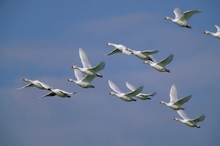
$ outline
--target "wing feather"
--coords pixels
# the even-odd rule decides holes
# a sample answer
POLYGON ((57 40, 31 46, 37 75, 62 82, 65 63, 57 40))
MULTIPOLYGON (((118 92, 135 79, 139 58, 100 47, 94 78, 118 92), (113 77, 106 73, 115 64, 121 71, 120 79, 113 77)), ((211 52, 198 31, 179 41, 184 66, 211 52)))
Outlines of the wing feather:
POLYGON ((172 54, 170 55, 166 58, 159 62, 158 65, 160 65, 164 67, 165 66, 170 63, 173 59, 174 55, 172 54))
POLYGON ((117 87, 119 86, 116 86, 110 79, 108 82, 111 89, 116 92, 118 93, 122 93, 121 90, 117 87))
POLYGON ((87 56, 85 52, 82 48, 79 48, 79 55, 84 68, 91 68, 92 67, 87 56))

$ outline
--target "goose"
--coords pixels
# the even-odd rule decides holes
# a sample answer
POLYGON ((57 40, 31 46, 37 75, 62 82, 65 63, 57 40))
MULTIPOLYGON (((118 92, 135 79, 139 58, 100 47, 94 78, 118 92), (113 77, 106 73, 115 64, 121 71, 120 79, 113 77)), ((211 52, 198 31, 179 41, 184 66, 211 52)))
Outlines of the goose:
POLYGON ((170 102, 168 103, 167 103, 163 101, 159 102, 162 104, 164 104, 169 107, 175 110, 183 110, 185 109, 180 106, 187 102, 191 99, 192 95, 189 95, 183 98, 179 99, 178 99, 176 86, 173 84, 170 90, 170 96, 169 94, 170 98, 170 102))
POLYGON ((105 45, 110 46, 116 47, 115 48, 115 49, 107 54, 108 56, 114 54, 118 53, 122 53, 128 55, 132 54, 130 52, 126 50, 127 47, 121 44, 117 44, 111 43, 110 42, 105 45))
POLYGON ((190 127, 193 127, 200 128, 200 126, 196 124, 199 122, 203 121, 205 119, 205 115, 201 115, 201 116, 195 119, 191 119, 187 116, 183 110, 177 110, 177 113, 180 114, 178 115, 184 119, 175 118, 173 119, 180 122, 190 127))
MULTIPOLYGON (((135 96, 138 98, 144 100, 150 100, 151 98, 149 97, 152 97, 158 93, 156 92, 149 94, 140 93, 135 96)), ((126 86, 132 91, 136 90, 136 88, 128 82, 126 82, 126 86)))
POLYGON ((197 13, 201 12, 201 10, 191 10, 185 11, 182 15, 181 10, 180 8, 175 8, 173 12, 174 12, 175 16, 175 18, 173 19, 169 17, 168 16, 164 18, 166 20, 170 20, 176 24, 182 27, 185 27, 191 29, 189 28, 193 28, 187 24, 187 22, 191 17, 193 15, 197 13))
POLYGON ((70 98, 71 96, 69 95, 74 94, 76 94, 76 92, 67 92, 63 90, 59 89, 53 89, 51 88, 48 90, 52 91, 40 97, 41 98, 47 97, 50 96, 55 96, 56 95, 62 98, 66 98, 66 97, 70 98))
POLYGON ((34 86, 40 89, 45 90, 49 90, 51 87, 50 86, 43 83, 37 80, 32 80, 25 78, 23 78, 23 81, 28 82, 29 82, 29 84, 19 88, 16 89, 19 90, 29 87, 33 87, 34 86))
POLYGON ((69 82, 73 82, 79 86, 85 88, 94 88, 96 87, 92 85, 91 82, 95 77, 95 76, 86 75, 84 78, 82 72, 78 71, 80 70, 74 69, 74 73, 76 77, 77 80, 74 80, 70 78, 68 80, 69 82))
POLYGON ((79 67, 75 65, 71 66, 71 68, 80 70, 82 72, 88 75, 93 76, 102 77, 102 75, 98 73, 97 72, 104 69, 105 65, 105 61, 104 63, 103 61, 98 64, 97 66, 93 67, 91 65, 87 56, 85 52, 82 48, 79 48, 79 54, 81 61, 83 65, 83 68, 79 67))
POLYGON ((142 60, 149 60, 153 61, 154 60, 150 57, 152 56, 148 56, 154 54, 155 54, 159 52, 159 50, 149 50, 139 51, 128 48, 126 48, 127 51, 136 56, 142 60))
POLYGON ((152 61, 148 60, 150 61, 145 61, 143 62, 144 64, 148 64, 152 67, 158 71, 163 72, 170 72, 170 70, 166 69, 165 66, 170 63, 173 59, 174 55, 172 54, 168 56, 168 57, 164 59, 159 62, 156 61, 153 57, 152 55, 151 58, 155 61, 152 61))
POLYGON ((108 94, 115 96, 116 96, 120 98, 125 101, 129 102, 134 101, 135 101, 137 100, 131 97, 133 97, 140 93, 141 91, 142 93, 143 87, 144 86, 141 86, 135 90, 127 93, 120 92, 122 91, 110 80, 108 80, 109 85, 112 90, 116 92, 111 92, 108 94))
POLYGON ((204 34, 209 34, 215 37, 220 39, 220 27, 216 25, 214 26, 217 28, 217 32, 213 33, 215 32, 206 31, 208 30, 204 31, 204 34))

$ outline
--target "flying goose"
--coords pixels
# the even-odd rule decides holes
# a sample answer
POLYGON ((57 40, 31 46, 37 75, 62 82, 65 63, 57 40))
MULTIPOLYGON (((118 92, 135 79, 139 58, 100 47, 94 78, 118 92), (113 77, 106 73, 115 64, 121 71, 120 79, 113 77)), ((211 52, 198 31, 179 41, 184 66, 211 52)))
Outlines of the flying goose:
POLYGON ((170 98, 170 102, 168 103, 167 103, 163 101, 159 102, 162 104, 164 104, 169 107, 175 110, 183 110, 185 109, 181 107, 183 104, 187 102, 191 99, 192 95, 189 95, 183 98, 179 99, 178 98, 177 90, 175 85, 173 84, 170 90, 170 96, 169 94, 170 98))
POLYGON ((186 27, 190 29, 191 28, 192 28, 191 26, 187 24, 187 22, 191 17, 193 15, 197 13, 201 12, 201 10, 191 10, 185 11, 182 15, 181 9, 179 8, 175 8, 173 12, 174 12, 175 16, 175 18, 173 19, 167 16, 166 18, 165 16, 165 20, 170 20, 176 24, 182 27, 186 27))
POLYGON ((93 67, 92 66, 90 63, 88 58, 86 54, 82 48, 79 48, 79 54, 81 61, 83 65, 83 67, 79 67, 75 65, 71 66, 71 68, 80 70, 82 72, 88 75, 93 76, 102 77, 102 75, 98 73, 98 71, 103 70, 105 66, 105 62, 103 62, 103 61, 98 64, 97 66, 93 67))
MULTIPOLYGON (((150 100, 151 98, 152 97, 158 93, 156 92, 149 94, 140 93, 135 96, 138 98, 144 100, 150 100)), ((135 91, 137 89, 135 87, 128 82, 126 82, 126 86, 132 91, 135 91)))
POLYGON ((108 81, 110 88, 115 92, 111 92, 108 94, 116 96, 120 98, 125 101, 129 102, 134 101, 135 101, 137 100, 131 97, 133 97, 140 93, 141 91, 142 93, 143 87, 144 86, 141 86, 135 90, 127 93, 120 92, 122 91, 110 80, 108 80, 108 81))
POLYGON ((201 116, 195 119, 191 119, 187 116, 183 110, 177 110, 177 113, 180 114, 178 115, 184 119, 175 118, 173 119, 180 122, 190 127, 193 127, 200 128, 200 126, 196 124, 199 122, 203 121, 205 119, 205 115, 201 115, 201 116))

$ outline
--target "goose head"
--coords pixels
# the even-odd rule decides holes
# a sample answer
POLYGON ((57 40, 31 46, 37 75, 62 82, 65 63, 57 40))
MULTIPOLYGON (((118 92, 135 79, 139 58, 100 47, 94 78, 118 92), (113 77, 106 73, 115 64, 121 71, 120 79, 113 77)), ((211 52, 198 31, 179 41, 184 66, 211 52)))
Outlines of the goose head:
POLYGON ((167 16, 163 19, 166 20, 171 20, 173 19, 167 16))
POLYGON ((24 81, 25 81, 29 80, 26 78, 21 79, 24 81))
POLYGON ((132 53, 133 55, 133 50, 129 48, 126 48, 125 50, 132 53))
POLYGON ((77 66, 73 65, 72 64, 71 68, 76 69, 77 69, 77 66))
POLYGON ((74 80, 70 78, 66 81, 73 82, 74 82, 74 80))
POLYGON ((205 34, 210 34, 210 32, 206 30, 207 31, 202 32, 205 34))
POLYGON ((149 64, 149 62, 147 61, 142 62, 145 64, 149 64))
POLYGON ((160 101, 160 104, 166 104, 166 102, 162 101, 160 101))
POLYGON ((175 121, 179 121, 181 119, 175 118, 174 119, 175 121))
POLYGON ((112 43, 109 42, 105 45, 109 46, 113 44, 112 43))

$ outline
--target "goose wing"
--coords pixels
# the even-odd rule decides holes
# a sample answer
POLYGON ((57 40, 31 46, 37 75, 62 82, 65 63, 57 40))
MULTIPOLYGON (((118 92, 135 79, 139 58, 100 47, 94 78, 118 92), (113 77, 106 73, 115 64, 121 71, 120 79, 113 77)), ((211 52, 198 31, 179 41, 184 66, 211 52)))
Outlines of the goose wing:
POLYGON ((126 82, 126 84, 127 88, 128 88, 132 91, 136 90, 136 88, 132 85, 130 83, 126 82))
POLYGON ((42 98, 50 96, 55 96, 56 94, 52 92, 50 92, 38 98, 42 98))
POLYGON ((159 62, 158 65, 165 66, 170 63, 173 59, 174 55, 172 54, 170 55, 166 58, 159 62))
POLYGON ((177 110, 177 112, 181 118, 182 117, 184 119, 190 119, 183 110, 177 110))
POLYGON ((82 48, 79 48, 79 55, 84 68, 91 68, 92 67, 86 54, 82 48))
POLYGON ((125 96, 130 97, 131 97, 135 96, 141 92, 142 92, 143 88, 143 86, 141 86, 135 90, 125 94, 125 96))
POLYGON ((83 82, 87 82, 88 83, 92 82, 92 81, 95 77, 96 76, 86 75, 82 80, 83 82))
POLYGON ((184 12, 182 17, 181 18, 182 20, 186 20, 186 21, 191 18, 191 16, 197 13, 201 12, 201 10, 191 10, 184 12))
POLYGON ((105 65, 105 62, 101 61, 103 62, 100 63, 96 66, 88 70, 94 70, 92 71, 97 72, 104 69, 105 65))
POLYGON ((179 19, 182 15, 181 9, 179 8, 175 8, 173 12, 174 12, 175 16, 175 19, 179 19))
POLYGON ((79 82, 80 81, 83 79, 83 75, 82 72, 76 69, 74 69, 74 72, 75 76, 79 82))
POLYGON ((205 119, 205 115, 201 115, 201 116, 193 120, 196 124, 197 123, 203 121, 205 119))
POLYGON ((159 50, 146 50, 142 51, 139 51, 143 54, 146 55, 150 55, 155 54, 159 52, 159 50))
POLYGON ((220 27, 216 25, 214 26, 217 28, 217 32, 220 32, 220 27))
POLYGON ((177 90, 175 85, 173 84, 170 90, 170 95, 169 93, 170 99, 170 103, 175 103, 178 99, 177 90))
POLYGON ((120 53, 122 52, 118 49, 116 47, 115 49, 107 54, 108 56, 113 54, 120 53))
POLYGON ((39 81, 38 80, 38 84, 39 84, 44 88, 48 90, 48 89, 53 88, 48 85, 39 81))
POLYGON ((115 85, 110 79, 108 82, 111 89, 114 91, 118 93, 122 93, 120 89, 119 89, 117 85, 115 85))
POLYGON ((24 89, 25 88, 35 86, 31 83, 29 84, 19 88, 15 88, 18 90, 24 89))
POLYGON ((189 95, 185 97, 180 99, 176 102, 177 105, 181 105, 187 102, 191 99, 192 95, 189 95))

